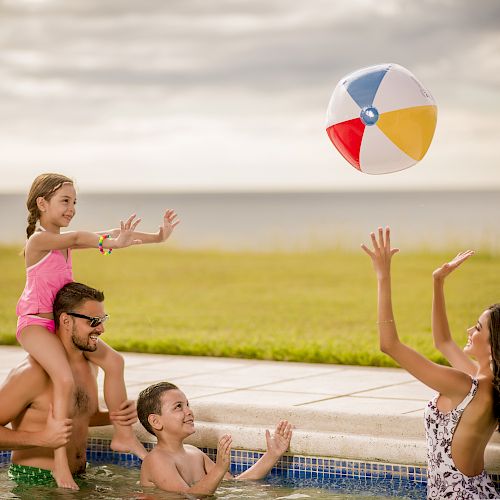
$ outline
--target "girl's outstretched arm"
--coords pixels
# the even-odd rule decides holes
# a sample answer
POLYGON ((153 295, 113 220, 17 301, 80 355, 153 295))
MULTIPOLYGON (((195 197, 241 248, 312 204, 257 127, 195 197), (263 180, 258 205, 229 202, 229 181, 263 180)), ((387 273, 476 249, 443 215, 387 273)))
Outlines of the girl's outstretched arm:
MULTIPOLYGON (((88 248, 98 248, 99 239, 99 235, 95 233, 86 231, 78 231, 62 233, 55 233, 48 231, 38 231, 32 235, 27 244, 27 251, 41 252, 53 250, 61 250, 69 248, 77 249, 88 248)), ((141 219, 135 220, 135 213, 125 222, 121 221, 121 225, 118 234, 115 238, 107 238, 102 242, 103 248, 107 249, 112 248, 121 248, 142 243, 143 242, 135 237, 134 232, 141 219)))
POLYGON ((392 306, 390 267, 392 256, 400 250, 396 248, 391 248, 389 228, 384 229, 378 228, 378 238, 371 232, 372 250, 362 244, 363 250, 370 256, 377 276, 378 286, 378 324, 380 340, 380 349, 391 357, 414 376, 428 386, 450 398, 460 402, 468 392, 471 386, 471 378, 461 371, 434 363, 401 342, 398 336, 392 306))
MULTIPOLYGON (((155 233, 147 233, 134 231, 134 238, 138 239, 144 244, 164 242, 171 234, 180 221, 177 219, 177 215, 174 210, 168 209, 164 215, 162 224, 159 228, 159 231, 155 233)), ((99 235, 108 234, 113 238, 117 238, 120 231, 121 230, 117 228, 106 231, 100 231, 95 234, 99 235)))
POLYGON ((475 253, 471 250, 459 253, 454 259, 444 264, 433 272, 433 293, 432 316, 432 330, 435 347, 445 356, 452 366, 472 376, 477 373, 477 366, 475 362, 468 357, 452 338, 447 317, 444 290, 444 286, 445 278, 468 258, 475 253))

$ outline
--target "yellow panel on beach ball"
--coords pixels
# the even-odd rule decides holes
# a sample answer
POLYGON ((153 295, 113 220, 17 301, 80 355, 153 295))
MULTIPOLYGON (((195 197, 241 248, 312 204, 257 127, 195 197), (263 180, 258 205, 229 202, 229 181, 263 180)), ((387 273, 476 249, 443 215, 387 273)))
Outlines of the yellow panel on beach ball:
POLYGON ((437 118, 437 106, 417 106, 384 113, 380 115, 377 125, 388 138, 410 157, 419 162, 425 155, 431 143, 435 130, 437 118))

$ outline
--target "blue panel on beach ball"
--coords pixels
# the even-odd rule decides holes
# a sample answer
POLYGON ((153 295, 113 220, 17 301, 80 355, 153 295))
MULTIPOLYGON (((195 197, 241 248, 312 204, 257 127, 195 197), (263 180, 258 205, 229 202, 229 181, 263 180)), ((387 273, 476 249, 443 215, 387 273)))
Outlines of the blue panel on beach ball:
POLYGON ((366 68, 363 70, 356 72, 346 81, 345 86, 347 91, 360 108, 367 108, 372 106, 373 102, 381 81, 387 73, 389 66, 384 68, 384 69, 373 71, 373 68, 366 68))

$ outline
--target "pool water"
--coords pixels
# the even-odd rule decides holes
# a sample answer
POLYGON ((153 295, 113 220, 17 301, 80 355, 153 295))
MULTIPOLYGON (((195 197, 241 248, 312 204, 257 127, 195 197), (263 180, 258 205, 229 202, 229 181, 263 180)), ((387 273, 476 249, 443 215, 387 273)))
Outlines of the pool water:
MULTIPOLYGON (((295 500, 307 499, 316 500, 328 499, 338 500, 342 499, 351 500, 362 498, 373 499, 425 499, 425 485, 398 479, 374 479, 367 478, 359 479, 345 478, 325 479, 303 478, 288 478, 271 474, 266 480, 252 482, 224 481, 212 498, 232 500, 256 499, 295 500)), ((79 483, 80 491, 63 490, 48 486, 34 486, 20 485, 8 478, 6 466, 0 469, 0 499, 8 499, 39 500, 54 499, 103 499, 168 500, 194 498, 188 495, 168 493, 149 488, 141 488, 139 484, 139 469, 136 464, 106 464, 95 462, 90 465, 85 475, 79 483)))

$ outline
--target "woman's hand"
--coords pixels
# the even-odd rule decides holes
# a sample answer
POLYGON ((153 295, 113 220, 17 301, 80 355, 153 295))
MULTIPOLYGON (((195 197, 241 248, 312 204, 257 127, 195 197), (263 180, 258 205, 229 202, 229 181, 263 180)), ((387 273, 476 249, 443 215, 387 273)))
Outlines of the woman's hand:
POLYGON ((390 239, 390 227, 385 227, 385 236, 383 228, 379 227, 378 230, 378 240, 373 232, 370 234, 372 242, 373 250, 371 250, 362 243, 361 247, 371 258, 378 280, 390 276, 390 266, 392 257, 395 253, 400 252, 398 248, 391 248, 390 239))
POLYGON ((444 264, 433 272, 433 277, 435 281, 443 280, 466 260, 470 257, 476 253, 472 250, 468 250, 458 254, 450 261, 444 264))

